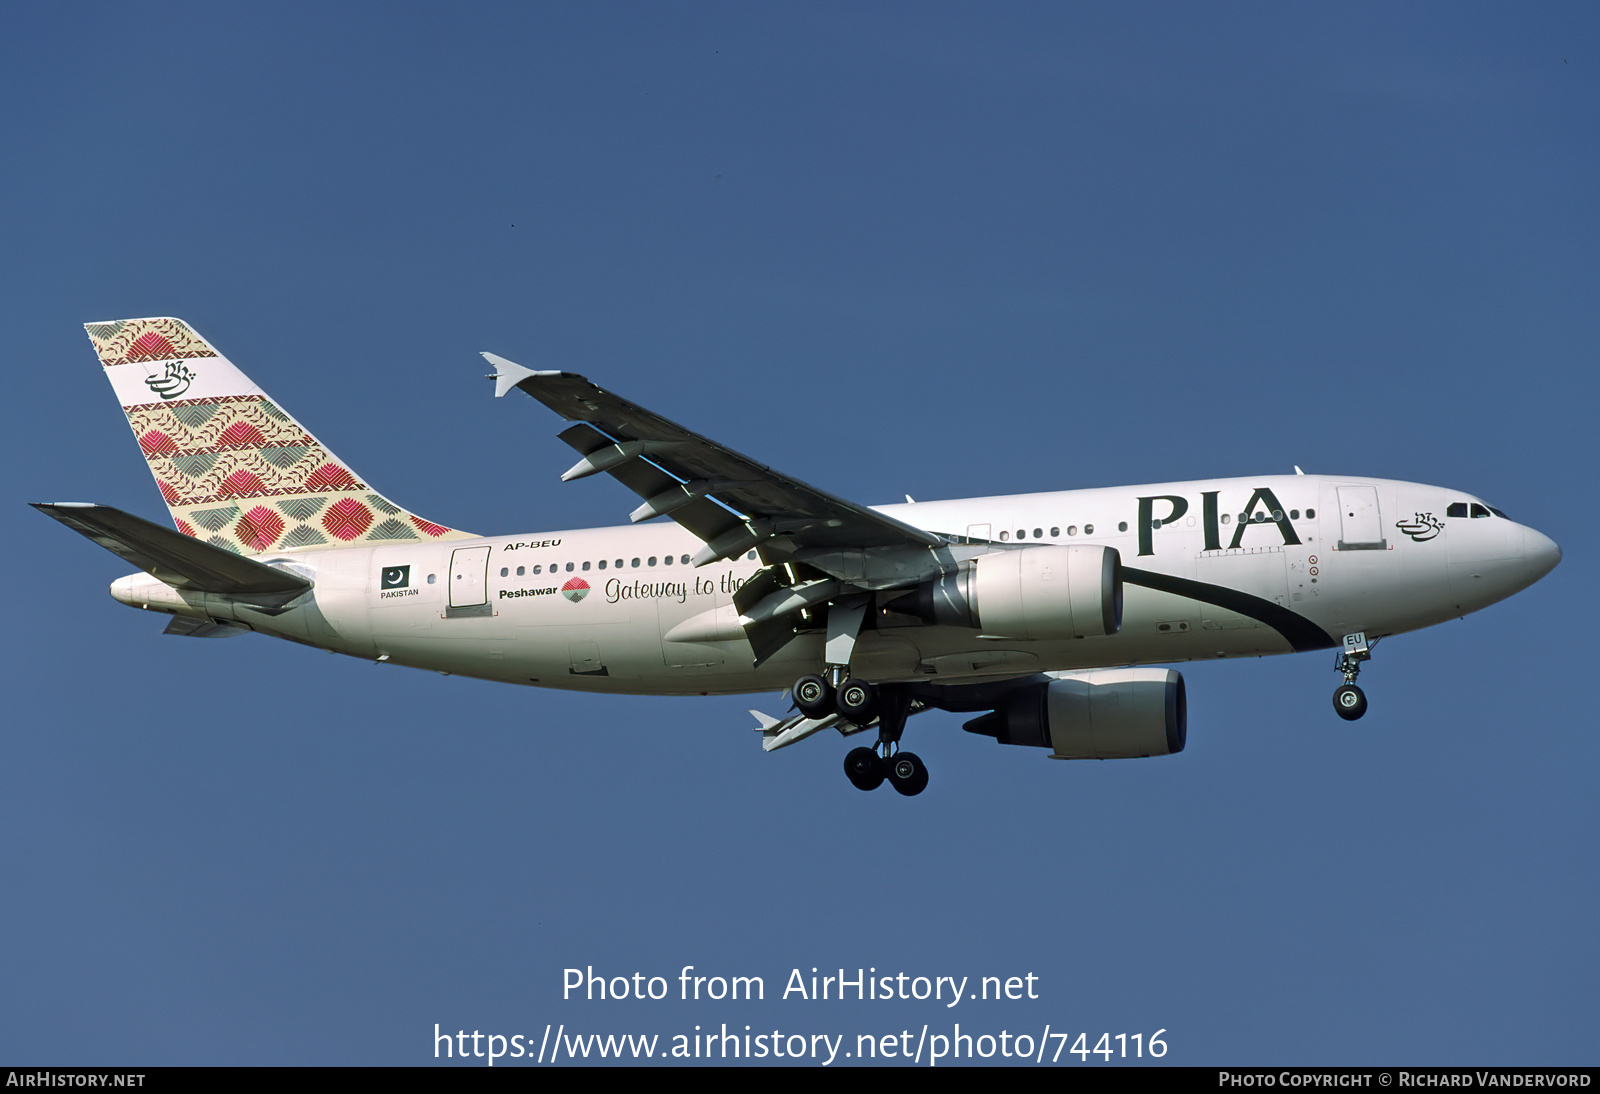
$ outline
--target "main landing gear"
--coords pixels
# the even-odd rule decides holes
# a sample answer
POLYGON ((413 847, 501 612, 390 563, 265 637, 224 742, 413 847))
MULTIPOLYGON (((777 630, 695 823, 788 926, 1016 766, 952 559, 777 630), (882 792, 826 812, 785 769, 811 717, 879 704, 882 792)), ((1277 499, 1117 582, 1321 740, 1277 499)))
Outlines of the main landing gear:
POLYGON ((834 714, 855 725, 865 727, 877 720, 879 735, 875 746, 854 748, 845 758, 844 771, 853 785, 866 792, 875 789, 887 781, 900 793, 911 797, 922 792, 928 784, 928 769, 916 754, 898 751, 898 743, 911 709, 910 691, 901 685, 877 685, 845 675, 846 666, 829 666, 827 675, 806 675, 791 688, 795 706, 809 718, 818 719, 834 714))
POLYGON ((913 704, 909 689, 903 685, 878 685, 849 676, 849 663, 872 599, 867 595, 855 595, 829 602, 824 653, 825 673, 801 677, 791 688, 795 706, 810 719, 821 719, 833 714, 864 729, 876 719, 879 732, 875 746, 854 748, 845 758, 845 773, 855 787, 869 792, 888 780, 900 794, 911 796, 921 793, 928 784, 928 770, 916 754, 898 751, 898 743, 913 704))
POLYGON ((1362 717, 1367 711, 1368 703, 1364 693, 1355 683, 1360 670, 1360 665, 1371 658, 1370 646, 1376 644, 1376 639, 1369 644, 1363 631, 1344 636, 1343 644, 1336 662, 1336 669, 1343 674, 1345 682, 1333 694, 1333 704, 1336 712, 1343 719, 1353 721, 1362 717))
POLYGON ((868 725, 878 713, 880 705, 879 688, 867 682, 852 678, 845 678, 835 686, 821 675, 808 675, 797 681, 792 690, 795 706, 809 718, 818 719, 834 713, 857 725, 868 725))
POLYGON ((885 758, 869 747, 857 747, 847 754, 844 765, 846 775, 857 788, 866 791, 874 790, 886 780, 901 794, 911 796, 922 793, 928 783, 928 771, 919 757, 909 752, 899 752, 885 758))

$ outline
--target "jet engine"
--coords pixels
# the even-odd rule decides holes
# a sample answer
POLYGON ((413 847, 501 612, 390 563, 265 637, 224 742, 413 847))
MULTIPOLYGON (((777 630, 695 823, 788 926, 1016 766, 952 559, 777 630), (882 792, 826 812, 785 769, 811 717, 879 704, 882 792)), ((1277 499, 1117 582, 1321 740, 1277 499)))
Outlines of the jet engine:
POLYGON ((890 610, 915 616, 935 624, 975 628, 987 635, 1029 640, 1068 639, 1112 635, 1120 628, 1122 609, 1122 578, 1119 552, 1105 546, 1038 546, 985 554, 889 603, 890 610))
POLYGON ((1057 759, 1135 758, 1180 753, 1186 745, 1186 694, 1182 674, 1168 669, 1128 668, 1065 673, 1049 683, 1018 688, 993 712, 964 724, 966 731, 994 737, 1001 743, 1052 748, 1057 759))

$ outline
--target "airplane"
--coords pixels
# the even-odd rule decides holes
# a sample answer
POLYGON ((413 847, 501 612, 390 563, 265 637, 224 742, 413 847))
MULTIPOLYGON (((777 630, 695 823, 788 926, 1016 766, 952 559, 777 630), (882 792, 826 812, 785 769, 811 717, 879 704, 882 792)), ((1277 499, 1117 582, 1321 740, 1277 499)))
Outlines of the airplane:
POLYGON ((1468 493, 1410 482, 1301 473, 863 507, 804 484, 565 371, 534 371, 488 352, 497 399, 519 389, 572 423, 558 435, 579 454, 563 481, 607 473, 640 497, 629 526, 481 536, 422 519, 371 488, 183 320, 152 318, 86 324, 86 329, 166 503, 176 530, 106 505, 68 502, 34 505, 139 569, 110 586, 118 602, 171 616, 165 634, 225 638, 253 631, 360 658, 503 682, 582 691, 676 696, 785 691, 793 706, 782 718, 752 711, 769 752, 831 728, 848 737, 876 729, 876 741, 846 754, 845 775, 862 791, 888 784, 909 797, 927 788, 927 765, 899 745, 909 716, 933 709, 976 715, 964 729, 1063 759, 1152 757, 1182 752, 1188 738, 1186 685, 1171 663, 1334 649, 1342 680, 1332 699, 1338 716, 1354 721, 1368 708, 1356 678, 1379 640, 1462 616, 1510 596, 1552 571, 1562 555, 1554 541, 1468 493))

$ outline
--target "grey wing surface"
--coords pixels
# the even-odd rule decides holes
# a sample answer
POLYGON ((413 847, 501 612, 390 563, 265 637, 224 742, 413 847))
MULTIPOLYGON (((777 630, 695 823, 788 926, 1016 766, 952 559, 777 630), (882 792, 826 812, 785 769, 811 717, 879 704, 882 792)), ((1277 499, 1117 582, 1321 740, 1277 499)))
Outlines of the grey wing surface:
POLYGON ((698 565, 729 558, 759 545, 776 558, 814 549, 935 548, 946 542, 939 536, 831 494, 775 470, 597 386, 584 377, 568 372, 530 370, 487 352, 483 356, 497 367, 497 396, 517 387, 574 423, 559 435, 583 457, 563 478, 572 479, 606 471, 645 501, 631 516, 636 521, 667 515, 708 545, 695 559, 698 565))

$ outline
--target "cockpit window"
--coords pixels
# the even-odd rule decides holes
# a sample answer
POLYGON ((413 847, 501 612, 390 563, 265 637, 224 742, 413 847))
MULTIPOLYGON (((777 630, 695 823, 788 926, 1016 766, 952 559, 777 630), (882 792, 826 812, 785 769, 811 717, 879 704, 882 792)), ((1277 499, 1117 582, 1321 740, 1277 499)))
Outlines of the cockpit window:
POLYGON ((1493 516, 1503 519, 1510 519, 1501 510, 1476 502, 1457 502, 1449 504, 1446 514, 1449 518, 1487 518, 1493 516))

